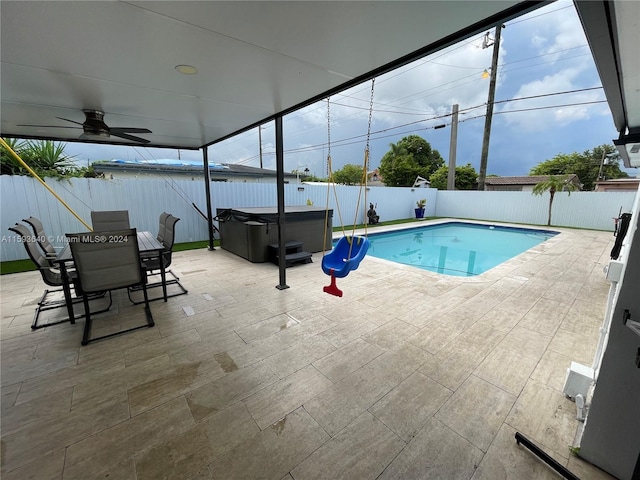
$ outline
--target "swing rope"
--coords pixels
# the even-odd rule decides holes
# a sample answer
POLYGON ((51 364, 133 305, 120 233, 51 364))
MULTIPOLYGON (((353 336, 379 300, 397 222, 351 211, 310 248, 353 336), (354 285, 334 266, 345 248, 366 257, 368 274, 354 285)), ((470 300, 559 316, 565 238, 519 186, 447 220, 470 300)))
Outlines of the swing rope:
MULTIPOLYGON (((351 259, 353 247, 359 208, 362 198, 363 186, 364 188, 364 207, 366 211, 366 188, 368 176, 370 153, 370 140, 372 120, 375 80, 373 77, 371 84, 370 103, 369 108, 367 134, 366 144, 364 153, 363 168, 360 183, 360 187, 357 199, 352 226, 351 236, 349 242, 349 248, 347 260, 351 259)), ((327 135, 328 153, 327 160, 328 182, 325 213, 325 224, 324 237, 326 239, 328 220, 329 201, 331 186, 333 186, 334 197, 336 208, 341 226, 343 236, 347 236, 340 208, 340 204, 338 200, 337 189, 334 181, 331 160, 331 129, 330 106, 330 96, 327 100, 327 135)), ((367 230, 367 221, 364 222, 365 237, 368 235, 367 230)), ((323 258, 326 251, 325 245, 323 243, 323 258)))

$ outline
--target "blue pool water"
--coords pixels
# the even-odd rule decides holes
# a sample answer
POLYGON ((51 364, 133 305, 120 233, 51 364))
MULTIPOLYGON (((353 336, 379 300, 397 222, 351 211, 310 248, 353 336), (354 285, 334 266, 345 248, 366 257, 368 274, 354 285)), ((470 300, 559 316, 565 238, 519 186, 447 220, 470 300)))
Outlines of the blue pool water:
POLYGON ((425 226, 398 231, 367 235, 370 242, 368 255, 427 270, 438 273, 455 276, 472 276, 480 274, 541 243, 558 234, 554 231, 474 224, 461 222, 451 222, 435 225, 425 226))

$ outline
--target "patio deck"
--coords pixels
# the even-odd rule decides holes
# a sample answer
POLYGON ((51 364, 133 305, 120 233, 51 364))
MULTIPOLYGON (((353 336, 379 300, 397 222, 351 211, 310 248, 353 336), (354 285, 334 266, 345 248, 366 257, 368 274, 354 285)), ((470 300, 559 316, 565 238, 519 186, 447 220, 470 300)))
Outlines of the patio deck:
MULTIPOLYGON (((175 252, 172 267, 190 294, 151 304, 156 326, 81 348, 82 321, 30 331, 34 303, 45 288, 36 271, 1 278, 2 480, 47 479, 242 479, 555 479, 560 477, 514 440, 515 431, 522 432, 583 480, 612 478, 570 453, 579 424, 574 404, 561 393, 566 370, 572 360, 591 366, 604 314, 609 285, 602 274, 614 239, 610 232, 556 229, 563 233, 480 276, 469 278, 443 276, 367 256, 358 270, 337 281, 345 296, 339 299, 321 292, 329 280, 320 269, 321 254, 315 254, 313 263, 287 269, 288 290, 277 290, 278 270, 272 263, 254 264, 223 250, 175 252)), ((95 326, 109 329, 142 316, 141 306, 130 306, 124 297, 108 318, 96 316, 95 326)))

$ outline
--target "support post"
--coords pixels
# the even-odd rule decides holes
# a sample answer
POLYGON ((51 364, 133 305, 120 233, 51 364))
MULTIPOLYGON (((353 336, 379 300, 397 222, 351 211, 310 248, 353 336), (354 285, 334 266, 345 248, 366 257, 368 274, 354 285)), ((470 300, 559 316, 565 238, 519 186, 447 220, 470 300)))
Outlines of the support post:
POLYGON ((285 230, 285 210, 284 187, 284 164, 283 141, 283 128, 282 115, 277 115, 274 120, 275 124, 276 167, 277 189, 278 230, 279 266, 279 284, 275 287, 281 290, 289 288, 286 282, 286 261, 285 230))
POLYGON ((491 128, 493 112, 495 93, 497 74, 497 69, 501 31, 504 25, 500 24, 496 26, 495 35, 493 46, 493 52, 490 76, 490 81, 486 113, 485 123, 478 181, 478 190, 483 191, 485 188, 485 183, 487 168, 488 154, 491 128))
POLYGON ((457 142, 458 114, 459 105, 455 103, 452 108, 452 113, 451 136, 450 143, 449 162, 448 171, 447 190, 455 191, 455 172, 456 164, 457 142))
POLYGON ((215 250, 214 244, 213 231, 211 198, 210 185, 210 176, 208 158, 208 146, 203 149, 203 163, 204 169, 205 189, 207 216, 208 231, 209 245, 208 249, 211 251, 215 250))

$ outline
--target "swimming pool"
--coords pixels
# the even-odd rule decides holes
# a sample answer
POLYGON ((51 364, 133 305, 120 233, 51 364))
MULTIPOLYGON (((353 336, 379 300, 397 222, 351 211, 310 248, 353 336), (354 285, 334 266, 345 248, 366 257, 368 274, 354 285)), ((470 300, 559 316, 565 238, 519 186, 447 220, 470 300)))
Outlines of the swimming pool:
POLYGON ((468 223, 462 222, 449 222, 441 224, 424 226, 402 230, 368 235, 370 244, 368 255, 446 275, 459 276, 472 276, 480 274, 545 241, 560 233, 555 231, 468 223))

